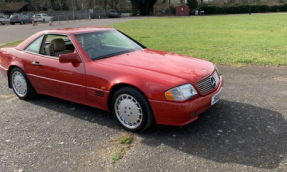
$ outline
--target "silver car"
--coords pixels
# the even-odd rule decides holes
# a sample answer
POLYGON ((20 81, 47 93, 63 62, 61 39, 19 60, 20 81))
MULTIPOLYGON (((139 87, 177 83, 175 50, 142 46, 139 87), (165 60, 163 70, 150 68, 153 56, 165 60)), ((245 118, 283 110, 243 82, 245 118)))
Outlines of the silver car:
POLYGON ((43 23, 47 21, 51 21, 50 20, 52 21, 53 17, 51 16, 46 15, 48 14, 42 13, 37 13, 37 14, 33 16, 34 21, 37 22, 43 22, 43 23))
POLYGON ((10 22, 11 21, 7 18, 8 17, 2 14, 0 14, 0 25, 4 25, 10 22))

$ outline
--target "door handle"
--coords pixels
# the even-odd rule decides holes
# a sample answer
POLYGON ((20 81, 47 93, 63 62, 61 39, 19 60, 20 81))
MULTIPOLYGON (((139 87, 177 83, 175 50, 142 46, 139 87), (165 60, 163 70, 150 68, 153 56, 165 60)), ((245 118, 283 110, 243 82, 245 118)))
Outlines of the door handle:
POLYGON ((31 63, 35 66, 40 66, 42 65, 38 62, 33 62, 31 63))

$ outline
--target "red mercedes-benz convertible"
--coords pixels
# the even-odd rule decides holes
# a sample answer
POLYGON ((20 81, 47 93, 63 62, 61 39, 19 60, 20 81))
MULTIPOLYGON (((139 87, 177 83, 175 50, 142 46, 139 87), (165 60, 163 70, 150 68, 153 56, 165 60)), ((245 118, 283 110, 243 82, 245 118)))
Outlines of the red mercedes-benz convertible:
POLYGON ((113 28, 97 27, 88 27, 84 28, 71 28, 42 31, 35 34, 15 47, 0 48, 0 71, 8 80, 8 84, 20 99, 31 99, 37 94, 44 94, 79 103, 108 111, 113 114, 124 128, 131 131, 141 131, 147 129, 152 123, 182 126, 196 120, 200 114, 209 108, 219 100, 223 84, 223 80, 215 65, 210 62, 182 55, 153 50, 147 48, 123 33, 113 28))

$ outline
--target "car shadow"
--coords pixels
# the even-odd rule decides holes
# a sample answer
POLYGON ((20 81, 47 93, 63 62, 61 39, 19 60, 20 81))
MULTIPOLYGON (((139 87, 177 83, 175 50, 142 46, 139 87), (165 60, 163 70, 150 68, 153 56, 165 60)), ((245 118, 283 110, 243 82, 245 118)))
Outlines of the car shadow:
MULTIPOLYGON (((287 140, 287 123, 283 116, 278 112, 265 109, 247 104, 224 100, 220 100, 217 104, 207 111, 200 115, 198 120, 188 125, 182 127, 178 127, 158 125, 154 125, 150 128, 142 133, 136 133, 137 136, 142 138, 141 144, 145 144, 152 147, 156 147, 162 144, 191 155, 222 163, 233 163, 246 165, 266 169, 273 169, 279 166, 279 164, 287 154, 286 146, 287 140)), ((47 96, 40 95, 37 99, 29 101, 34 104, 43 107, 84 120, 114 129, 121 129, 115 120, 107 117, 106 112, 90 107, 47 96)))
POLYGON ((279 164, 287 154, 287 123, 283 116, 278 112, 242 103, 224 100, 220 100, 216 105, 201 115, 198 120, 188 125, 181 127, 155 126, 143 133, 138 134, 139 136, 144 138, 141 144, 146 144, 154 147, 163 144, 188 154, 221 163, 233 163, 246 165, 266 169, 273 169, 279 166, 279 164))

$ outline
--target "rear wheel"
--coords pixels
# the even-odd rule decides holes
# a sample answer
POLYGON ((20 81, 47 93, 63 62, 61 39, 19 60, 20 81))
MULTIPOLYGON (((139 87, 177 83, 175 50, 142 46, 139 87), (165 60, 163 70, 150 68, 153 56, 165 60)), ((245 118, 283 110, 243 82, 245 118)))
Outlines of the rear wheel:
POLYGON ((115 92, 117 93, 113 94, 112 103, 112 111, 116 118, 123 128, 124 128, 129 131, 142 131, 146 129, 153 123, 154 119, 153 115, 152 110, 147 99, 143 93, 132 87, 124 87, 115 92))
POLYGON ((24 71, 19 68, 13 68, 10 74, 10 83, 15 94, 21 99, 30 99, 36 96, 36 92, 35 90, 28 79, 24 71))
POLYGON ((22 25, 25 23, 21 20, 20 23, 22 25))

